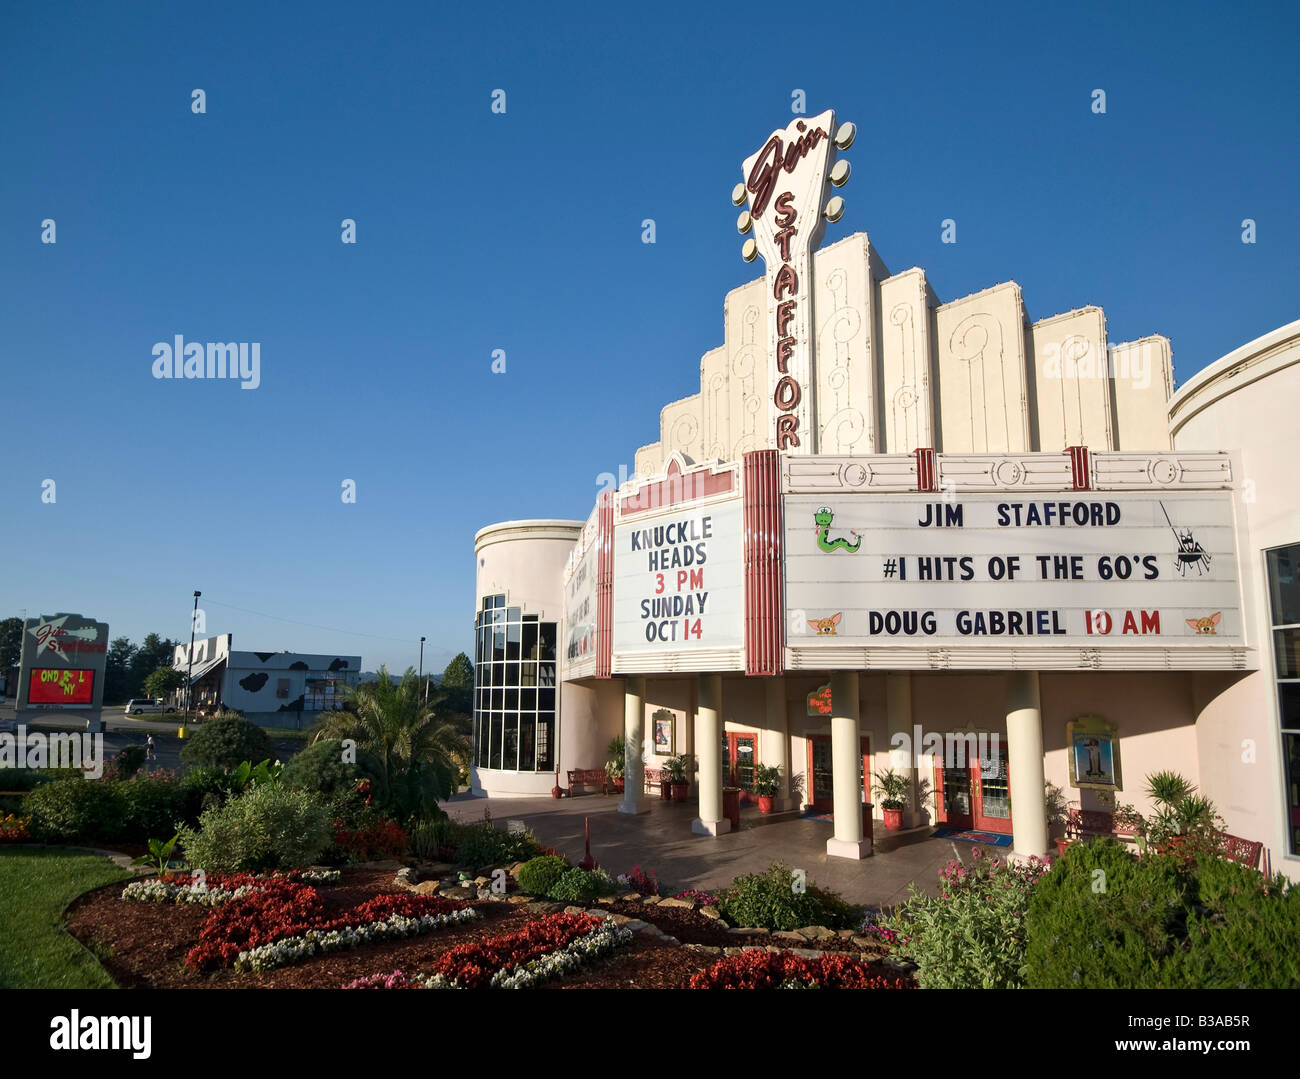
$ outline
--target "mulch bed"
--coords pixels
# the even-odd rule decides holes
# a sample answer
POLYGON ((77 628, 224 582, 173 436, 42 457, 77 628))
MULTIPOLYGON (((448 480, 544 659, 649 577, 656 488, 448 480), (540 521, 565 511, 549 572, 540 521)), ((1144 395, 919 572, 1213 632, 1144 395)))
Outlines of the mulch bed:
MULTIPOLYGON (((487 901, 474 903, 486 920, 442 929, 426 936, 369 944, 262 973, 237 973, 229 968, 206 974, 188 970, 184 960, 211 908, 121 900, 121 882, 89 892, 71 904, 66 921, 69 932, 94 952, 119 986, 146 988, 337 988, 361 976, 400 969, 409 973, 427 971, 437 956, 454 945, 520 929, 532 918, 543 916, 526 906, 487 901)), ((631 947, 553 983, 544 988, 683 988, 688 978, 721 958, 639 936, 631 947)), ((599 904, 600 908, 652 923, 681 942, 719 947, 776 946, 825 950, 858 951, 847 939, 807 942, 760 936, 738 936, 728 933, 724 925, 690 909, 619 901, 599 904)), ((395 891, 392 869, 357 868, 345 870, 338 884, 315 885, 327 913, 338 913, 376 895, 395 891)))

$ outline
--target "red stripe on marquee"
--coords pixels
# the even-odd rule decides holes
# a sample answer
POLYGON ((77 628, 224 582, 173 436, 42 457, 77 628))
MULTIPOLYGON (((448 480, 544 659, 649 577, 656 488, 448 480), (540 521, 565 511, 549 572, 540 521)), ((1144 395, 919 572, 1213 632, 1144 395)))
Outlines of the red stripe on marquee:
POLYGON ((746 452, 743 457, 743 508, 744 530, 746 675, 773 676, 783 674, 784 620, 782 534, 779 454, 774 449, 746 452))

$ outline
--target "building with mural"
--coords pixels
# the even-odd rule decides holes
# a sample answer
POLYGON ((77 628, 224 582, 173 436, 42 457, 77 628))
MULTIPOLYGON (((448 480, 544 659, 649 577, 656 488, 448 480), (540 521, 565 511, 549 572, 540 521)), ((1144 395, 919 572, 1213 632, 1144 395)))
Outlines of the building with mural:
POLYGON ((209 713, 232 708, 244 714, 249 720, 263 726, 287 728, 309 727, 319 713, 336 709, 341 704, 346 688, 356 686, 361 669, 361 657, 287 652, 237 651, 232 649, 233 635, 226 634, 195 641, 191 666, 189 643, 175 646, 172 666, 188 674, 192 690, 192 705, 196 712, 209 713))
POLYGON ((891 271, 863 232, 820 247, 826 222, 840 220, 854 129, 829 113, 792 120, 743 163, 733 196, 746 262, 762 257, 765 273, 725 295, 723 341, 700 358, 700 392, 662 407, 657 440, 636 450, 634 478, 601 495, 587 520, 504 521, 476 534, 477 585, 474 787, 479 793, 548 794, 574 770, 601 768, 610 738, 624 734, 629 748, 621 811, 646 810, 645 774, 678 753, 694 755, 695 832, 724 836, 723 786, 752 791, 756 764, 780 768, 779 807, 809 809, 831 819, 828 854, 854 858, 870 853, 871 774, 892 767, 907 779, 905 826, 929 823, 1011 837, 1016 855, 1044 854, 1050 837, 1044 784, 1059 786, 1073 806, 1106 814, 1126 803, 1146 812, 1145 775, 1164 768, 1181 772, 1217 803, 1231 833, 1262 843, 1274 867, 1300 877, 1300 485, 1278 449, 1300 389, 1300 321, 1272 332, 1208 367, 1175 393, 1170 342, 1159 335, 1111 345, 1099 306, 1031 319, 1019 283, 1003 282, 962 298, 939 298, 920 267, 891 271))

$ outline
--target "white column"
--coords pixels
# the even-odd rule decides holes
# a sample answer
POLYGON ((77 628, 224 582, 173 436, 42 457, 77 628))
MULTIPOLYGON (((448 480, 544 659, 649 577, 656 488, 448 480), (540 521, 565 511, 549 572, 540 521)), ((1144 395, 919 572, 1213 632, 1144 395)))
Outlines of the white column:
POLYGON ((917 827, 921 822, 921 808, 917 794, 917 780, 916 759, 921 747, 914 742, 911 674, 906 672, 886 673, 885 683, 886 693, 887 725, 891 748, 890 767, 907 778, 909 783, 908 808, 904 811, 903 824, 905 828, 917 827), (895 734, 905 735, 907 740, 901 743, 907 750, 906 762, 902 760, 902 751, 893 751, 895 734))
POLYGON ((1006 722, 1011 804, 1013 823, 1013 860, 1045 855, 1048 844, 1044 782, 1043 741, 1039 680, 1037 671, 1017 672, 1007 675, 1006 722))
POLYGON ((625 745, 624 796, 618 807, 618 812, 632 815, 649 812, 649 806, 644 793, 644 705, 645 679, 641 676, 630 676, 624 679, 625 701, 624 733, 625 745))
POLYGON ((781 769, 780 789, 774 801, 774 809, 783 811, 792 808, 790 790, 790 740, 788 712, 784 676, 765 679, 765 726, 769 737, 779 740, 779 750, 773 762, 781 769))
POLYGON ((831 677, 832 716, 831 720, 834 826, 834 835, 826 844, 828 856, 860 859, 871 854, 871 841, 863 838, 861 785, 859 779, 861 756, 859 724, 859 680, 857 671, 835 671, 831 677))
POLYGON ((721 773, 721 707, 722 683, 720 674, 700 674, 694 738, 699 772, 698 784, 699 816, 692 823, 692 831, 697 834, 716 836, 730 831, 730 821, 723 816, 721 773))

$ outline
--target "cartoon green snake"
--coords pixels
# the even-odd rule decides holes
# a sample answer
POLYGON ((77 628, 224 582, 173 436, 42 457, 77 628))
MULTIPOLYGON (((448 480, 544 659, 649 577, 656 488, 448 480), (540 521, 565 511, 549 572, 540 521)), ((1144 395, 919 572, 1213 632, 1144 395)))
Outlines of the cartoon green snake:
POLYGON ((858 533, 852 530, 849 531, 855 538, 855 542, 850 542, 847 538, 841 537, 834 540, 829 540, 829 528, 834 518, 834 512, 829 507, 821 507, 815 513, 814 518, 817 525, 817 542, 820 549, 826 552, 832 552, 841 548, 850 553, 856 552, 861 544, 861 539, 858 533))

